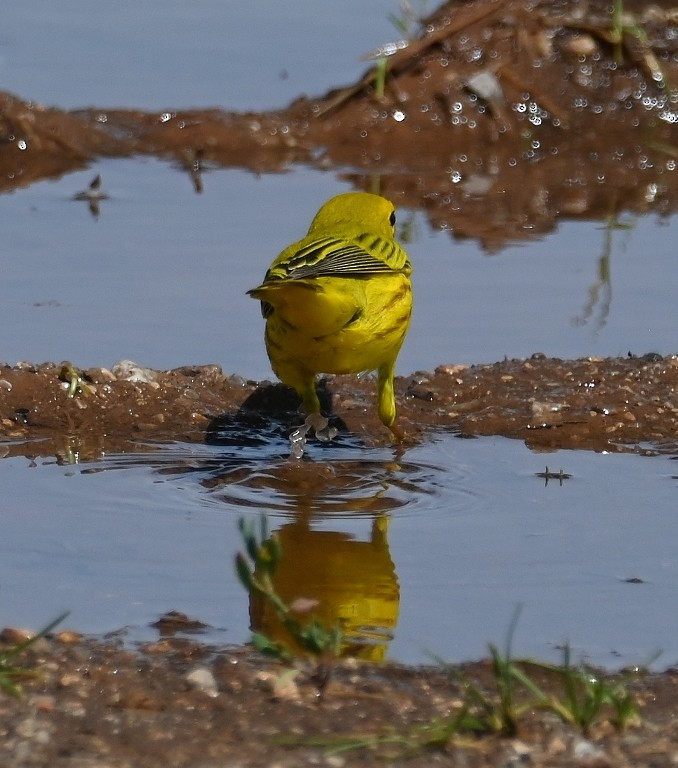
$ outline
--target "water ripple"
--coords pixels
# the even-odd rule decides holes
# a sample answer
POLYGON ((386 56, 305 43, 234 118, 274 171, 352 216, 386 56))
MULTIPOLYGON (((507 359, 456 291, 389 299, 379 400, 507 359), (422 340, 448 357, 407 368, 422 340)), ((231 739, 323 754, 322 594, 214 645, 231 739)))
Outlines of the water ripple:
POLYGON ((273 438, 269 442, 251 440, 246 444, 233 442, 216 446, 182 444, 150 445, 143 451, 108 456, 81 469, 83 474, 146 467, 168 481, 190 476, 206 491, 208 504, 222 503, 236 511, 255 510, 283 517, 348 517, 371 516, 396 513, 400 516, 425 515, 429 517, 471 514, 482 502, 478 492, 471 489, 468 470, 451 462, 448 456, 437 454, 431 446, 417 446, 403 451, 393 448, 368 448, 350 435, 329 445, 315 444, 302 461, 288 459, 286 440, 273 438))

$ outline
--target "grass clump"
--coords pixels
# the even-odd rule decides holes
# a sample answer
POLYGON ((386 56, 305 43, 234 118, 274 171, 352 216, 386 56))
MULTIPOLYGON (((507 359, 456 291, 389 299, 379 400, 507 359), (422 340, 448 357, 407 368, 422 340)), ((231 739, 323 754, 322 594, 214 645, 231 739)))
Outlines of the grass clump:
POLYGON ((477 738, 485 736, 515 737, 539 711, 554 713, 566 724, 589 736, 594 724, 610 723, 620 733, 639 721, 639 710, 634 696, 624 680, 603 678, 583 664, 572 665, 568 644, 564 647, 562 664, 549 664, 527 659, 515 660, 510 646, 520 611, 516 611, 511 624, 505 649, 501 651, 493 644, 489 644, 490 678, 484 683, 478 682, 462 669, 437 660, 442 665, 461 692, 458 704, 452 715, 401 729, 387 728, 380 733, 326 737, 302 741, 307 745, 321 746, 334 753, 350 750, 383 748, 402 757, 434 749, 445 749, 452 745, 474 744, 477 738))
POLYGON ((588 735, 593 724, 604 717, 619 731, 624 731, 633 723, 638 722, 639 712, 634 696, 623 681, 609 681, 602 678, 593 670, 581 664, 575 666, 571 664, 569 644, 563 648, 563 663, 559 666, 554 666, 532 662, 543 669, 552 671, 562 679, 563 692, 560 698, 549 697, 544 704, 557 714, 566 722, 580 729, 584 735, 588 735))
POLYGON ((533 660, 516 661, 500 653, 495 646, 489 645, 496 690, 488 693, 475 683, 457 675, 458 680, 466 690, 464 719, 458 720, 460 728, 478 733, 496 733, 508 736, 516 736, 526 716, 536 710, 551 711, 566 723, 575 727, 588 736, 594 723, 606 721, 622 732, 638 719, 638 709, 634 696, 623 681, 608 681, 584 665, 571 666, 569 658, 569 646, 564 649, 564 664, 553 665, 533 660), (530 669, 558 677, 560 691, 549 693, 536 680, 530 669))
POLYGON ((55 627, 65 619, 68 614, 68 611, 55 619, 33 636, 21 642, 15 644, 4 650, 0 651, 0 690, 10 695, 18 697, 22 694, 21 680, 37 677, 40 673, 39 669, 16 666, 15 660, 29 648, 52 631, 55 627))
POLYGON ((520 612, 519 608, 514 614, 509 630, 505 653, 501 653, 496 646, 489 644, 495 692, 487 694, 475 683, 456 676, 466 690, 466 717, 460 724, 477 732, 493 732, 511 736, 515 735, 527 713, 537 710, 551 711, 567 723, 578 728, 584 735, 588 735, 594 722, 606 718, 617 730, 622 731, 638 719, 638 709, 634 697, 623 681, 610 682, 585 665, 572 665, 569 644, 564 645, 562 665, 555 665, 532 660, 515 661, 512 657, 512 641, 520 612), (559 691, 548 693, 537 682, 529 670, 557 677, 559 691))

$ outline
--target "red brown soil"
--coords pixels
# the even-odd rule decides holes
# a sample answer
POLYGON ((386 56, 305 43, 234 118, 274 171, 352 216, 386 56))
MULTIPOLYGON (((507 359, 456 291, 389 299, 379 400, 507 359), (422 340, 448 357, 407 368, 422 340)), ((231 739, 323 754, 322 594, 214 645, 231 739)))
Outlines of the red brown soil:
MULTIPOLYGON (((148 112, 100 108, 68 112, 0 94, 0 192, 85 167, 100 156, 152 155, 174 161, 199 184, 211 167, 237 166, 260 172, 280 171, 294 163, 342 171, 359 188, 383 192, 399 204, 425 210, 431 222, 458 237, 477 237, 489 249, 551 229, 563 218, 609 219, 624 211, 673 215, 678 203, 677 145, 678 16, 669 3, 628 2, 618 39, 605 2, 478 0, 446 4, 424 23, 422 35, 389 58, 385 90, 378 94, 375 68, 356 84, 318 98, 303 98, 277 113, 235 114, 219 110, 148 112), (475 76, 482 74, 497 96, 478 97, 475 76)), ((374 746, 334 755, 307 740, 335 735, 366 738, 386 734, 408 736, 412 747, 419 726, 457 713, 464 693, 458 679, 441 669, 339 664, 323 699, 304 674, 284 694, 275 682, 280 671, 246 649, 214 650, 193 641, 164 639, 136 653, 109 640, 43 641, 19 661, 41 670, 20 700, 0 695, 0 766, 190 766, 359 765, 384 756, 396 765, 670 766, 678 759, 675 674, 636 677, 628 683, 641 706, 641 724, 620 735, 603 718, 587 737, 544 712, 528 712, 515 736, 454 737, 408 754, 408 743, 374 746), (194 688, 186 674, 199 665, 213 673, 216 693, 194 688), (297 740, 294 746, 281 746, 282 737, 297 740)), ((414 441, 443 428, 468 436, 498 434, 524 440, 530 447, 676 453, 678 358, 651 355, 621 359, 564 361, 541 358, 467 367, 447 365, 397 381, 402 424, 414 441)), ((102 369, 86 370, 69 395, 59 364, 0 367, 0 434, 4 454, 78 454, 82 461, 110 451, 131 450, 146 440, 209 440, 212 433, 238 423, 251 430, 285 429, 297 419, 294 400, 283 387, 224 376, 217 366, 161 372, 144 384, 102 369)), ((349 430, 374 443, 388 439, 373 412, 373 382, 338 377, 326 383, 333 411, 349 430)), ((465 670, 485 690, 492 688, 486 662, 465 670)))
MULTIPOLYGON (((641 358, 560 360, 537 355, 528 360, 512 360, 481 366, 442 365, 433 372, 421 372, 396 380, 400 420, 411 441, 426 439, 427 432, 446 429, 464 436, 501 435, 523 440, 530 447, 545 450, 572 448, 617 452, 670 453, 677 451, 678 421, 678 356, 647 355, 641 358)), ((97 368, 81 371, 82 387, 70 396, 62 365, 24 363, 14 367, 0 366, 0 429, 5 455, 58 455, 68 448, 84 459, 134 447, 150 440, 210 441, 217 431, 243 426, 253 434, 290 429, 300 421, 297 396, 284 385, 247 381, 237 376, 225 376, 218 365, 147 372, 153 382, 131 381, 126 373, 97 368)), ((375 383, 370 379, 340 376, 325 379, 322 388, 325 404, 338 426, 372 443, 387 442, 390 437, 378 420, 374 409, 375 383)))

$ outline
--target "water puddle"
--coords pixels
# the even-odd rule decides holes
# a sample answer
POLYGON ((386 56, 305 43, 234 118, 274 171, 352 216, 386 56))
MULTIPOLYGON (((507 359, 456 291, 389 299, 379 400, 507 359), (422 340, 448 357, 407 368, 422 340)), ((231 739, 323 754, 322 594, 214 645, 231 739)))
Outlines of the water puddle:
MULTIPOLYGON (((87 12, 81 0, 51 8, 33 0, 8 7, 0 40, 0 70, 7 85, 28 103, 4 105, 22 120, 4 148, 3 240, 6 252, 0 295, 5 333, 1 355, 9 362, 70 360, 80 368, 110 366, 123 357, 157 369, 215 363, 231 374, 258 380, 271 377, 258 305, 246 296, 281 248, 304 234, 319 202, 343 191, 366 187, 396 198, 399 234, 414 264, 415 311, 397 373, 410 374, 448 363, 491 363, 506 358, 620 356, 676 352, 675 147, 667 126, 676 117, 642 89, 610 106, 648 110, 652 132, 622 124, 581 130, 590 108, 578 96, 566 109, 574 129, 570 140, 546 76, 547 65, 575 61, 579 75, 562 80, 577 94, 610 53, 592 38, 590 55, 576 55, 579 32, 562 30, 556 58, 543 50, 537 81, 533 60, 516 69, 508 52, 533 57, 539 38, 510 15, 493 29, 507 56, 500 74, 516 130, 504 132, 463 83, 486 53, 481 30, 459 31, 448 54, 423 40, 424 77, 404 60, 398 88, 378 110, 362 89, 341 121, 326 102, 319 120, 303 118, 304 98, 280 115, 241 116, 235 133, 224 112, 177 117, 182 107, 266 108, 358 78, 365 65, 357 56, 394 37, 392 0, 344 3, 319 15, 307 0, 290 8, 268 3, 231 9, 209 0, 192 5, 169 1, 162 17, 128 1, 87 12), (85 119, 38 109, 34 99, 65 108, 99 105, 56 150, 54 167, 42 157, 58 133, 49 121, 85 119), (100 174, 101 199, 74 199, 100 174), (431 72, 444 84, 431 101, 421 89, 431 72), (323 136, 320 144, 300 129, 306 122, 323 136), (115 114, 115 106, 139 106, 144 112, 115 114), (324 132, 335 121, 334 148, 324 132), (105 124, 108 151, 97 145, 105 124), (142 143, 123 146, 130 135, 142 143)), ((659 648, 666 666, 678 659, 676 474, 671 457, 530 451, 520 441, 495 438, 464 440, 442 433, 404 451, 370 447, 345 434, 328 446, 313 444, 306 461, 290 464, 283 429, 260 431, 233 423, 211 433, 206 444, 151 443, 78 464, 77 433, 69 420, 59 454, 45 459, 46 443, 7 444, 1 463, 0 622, 38 626, 68 608, 72 627, 97 634, 127 627, 129 640, 155 637, 150 622, 175 609, 208 624, 207 640, 242 643, 253 625, 270 629, 270 618, 238 585, 233 566, 239 516, 265 513, 284 546, 280 591, 316 599, 327 620, 342 619, 355 652, 370 657, 425 662, 429 651, 454 661, 484 656, 487 641, 502 643, 517 605, 523 608, 514 644, 516 652, 554 659, 563 641, 594 662, 614 666, 644 662, 659 648)), ((9 437, 34 401, 26 397, 1 415, 9 437)), ((675 411, 672 386, 663 387, 653 419, 675 411)), ((637 65, 615 70, 616 91, 642 77, 637 65)), ((183 393, 187 412, 201 380, 198 376, 183 393)), ((613 97, 611 89, 600 79, 590 98, 613 97)), ((636 424, 630 396, 617 412, 636 424)), ((602 418, 617 418, 605 402, 591 412, 602 418)), ((633 376, 659 376, 640 366, 633 376)))
POLYGON ((233 571, 233 554, 241 546, 236 519, 266 513, 284 548, 278 588, 289 599, 304 597, 320 601, 315 612, 326 620, 342 619, 353 651, 365 657, 421 662, 432 652, 453 661, 483 656, 488 641, 503 643, 515 607, 523 606, 515 642, 515 652, 556 659, 560 645, 568 640, 577 654, 611 667, 647 661, 656 650, 662 650, 661 665, 675 663, 678 651, 674 606, 678 574, 675 470, 670 458, 566 452, 535 454, 517 441, 498 438, 461 440, 447 433, 400 453, 390 448, 369 449, 350 436, 328 446, 313 444, 307 461, 289 462, 283 436, 262 435, 263 444, 150 445, 136 453, 112 455, 84 464, 63 465, 63 459, 10 458, 0 462, 5 501, 0 549, 0 614, 15 624, 39 625, 63 609, 70 609, 69 626, 97 634, 127 627, 130 640, 154 637, 148 625, 166 611, 179 610, 210 625, 205 639, 236 644, 249 638, 249 625, 275 632, 264 606, 249 602, 233 571))
MULTIPOLYGON (((352 187, 328 174, 300 169, 284 174, 258 177, 240 170, 213 170, 205 174, 203 194, 196 195, 187 176, 171 164, 156 160, 102 160, 92 170, 38 183, 1 198, 7 247, 22 258, 7 260, 0 286, 0 301, 13 325, 3 344, 3 360, 71 360, 80 367, 111 365, 124 357, 158 369, 201 363, 219 363, 227 371, 260 380, 272 376, 262 340, 263 326, 257 304, 245 292, 259 283, 274 254, 305 231, 319 201, 352 187), (86 204, 71 198, 86 186, 97 171, 110 198, 102 202, 98 218, 91 216, 86 204)), ((406 247, 412 260, 415 303, 412 325, 398 361, 401 376, 449 362, 482 363, 539 353, 564 358, 674 352, 676 329, 672 286, 678 281, 678 261, 673 257, 678 221, 647 216, 628 219, 628 229, 611 231, 599 222, 563 222, 550 236, 511 246, 491 257, 474 241, 453 239, 452 233, 434 230, 421 212, 399 210, 399 220, 409 231, 406 247)))
POLYGON ((398 7, 392 0, 375 0, 367 6, 359 0, 347 0, 339 7, 327 6, 319 16, 313 0, 302 0, 287 9, 269 0, 230 8, 214 0, 201 0, 188 6, 180 0, 167 0, 161 15, 130 0, 97 8, 93 15, 84 0, 68 0, 51 8, 36 0, 28 0, 20 6, 7 7, 0 39, 0 74, 12 90, 48 105, 76 108, 92 104, 139 106, 149 108, 212 106, 227 104, 236 109, 260 109, 287 103, 303 92, 321 92, 331 82, 351 82, 367 67, 359 57, 396 33, 387 16, 398 7))

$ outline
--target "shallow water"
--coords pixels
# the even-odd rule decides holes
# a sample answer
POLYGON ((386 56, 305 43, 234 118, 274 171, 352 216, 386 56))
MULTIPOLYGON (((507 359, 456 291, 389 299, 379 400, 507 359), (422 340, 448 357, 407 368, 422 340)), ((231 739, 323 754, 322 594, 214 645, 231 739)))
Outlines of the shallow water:
POLYGON ((341 613, 369 614, 377 626, 380 650, 393 659, 409 662, 427 661, 429 652, 454 661, 482 656, 488 641, 503 644, 514 610, 523 607, 514 642, 515 653, 558 659, 560 644, 569 641, 575 654, 611 667, 645 662, 662 649, 661 666, 677 662, 675 603, 678 570, 674 467, 670 459, 578 453, 534 454, 517 441, 498 439, 461 440, 448 434, 395 456, 392 449, 368 449, 349 437, 332 446, 313 445, 307 462, 288 462, 285 443, 266 437, 263 445, 148 446, 148 452, 110 456, 93 463, 63 466, 50 459, 8 459, 0 463, 5 504, 0 552, 1 614, 18 624, 39 625, 63 609, 72 611, 67 624, 95 633, 130 626, 129 639, 147 639, 155 635, 146 625, 173 608, 210 624, 205 639, 236 644, 249 638, 248 598, 234 575, 233 555, 241 546, 236 519, 265 510, 283 542, 283 561, 298 596, 321 598, 341 613), (546 466, 572 476, 560 482, 537 476, 546 466))
MULTIPOLYGON (((228 444, 148 446, 148 450, 69 467, 55 460, 10 458, 0 462, 3 499, 0 545, 0 623, 39 625, 68 608, 71 627, 99 633, 130 625, 130 639, 151 637, 148 623, 172 608, 211 624, 207 639, 238 643, 249 637, 249 605, 232 569, 239 516, 265 509, 306 584, 322 585, 326 601, 383 622, 377 640, 395 660, 425 661, 427 650, 454 661, 481 656, 488 641, 503 643, 516 605, 523 605, 515 641, 516 652, 554 659, 559 644, 569 639, 576 653, 610 666, 643 662, 660 647, 660 665, 677 662, 675 470, 669 458, 566 452, 539 455, 505 439, 461 440, 442 434, 400 456, 345 438, 332 447, 312 446, 310 461, 290 470, 284 443, 238 435, 228 444), (562 484, 535 476, 546 466, 573 475, 562 484), (331 559, 333 580, 316 570, 331 559)), ((101 160, 87 170, 0 196, 5 257, 0 292, 4 332, 0 357, 9 362, 71 359, 77 366, 109 366, 124 357, 158 368, 216 362, 227 371, 258 379, 270 376, 258 306, 244 292, 259 282, 275 253, 304 233, 320 201, 352 187, 338 175, 302 169, 260 176, 238 170, 207 169, 199 195, 184 170, 156 159, 101 160), (73 198, 98 172, 108 195, 96 216, 73 198)), ((366 67, 356 57, 397 35, 386 18, 396 2, 334 4, 318 16, 306 1, 291 8, 262 0, 233 10, 215 2, 165 3, 162 15, 130 2, 92 9, 79 0, 59 4, 58 10, 32 0, 5 8, 0 41, 2 86, 25 98, 69 108, 84 106, 271 108, 355 79, 366 67), (310 39, 322 49, 310 55, 310 39)), ((564 221, 554 233, 487 255, 476 242, 431 229, 421 213, 402 210, 398 219, 413 235, 407 247, 415 267, 415 316, 397 368, 402 375, 448 362, 482 363, 539 352, 558 357, 675 351, 676 219, 623 218, 624 228, 583 221, 564 221)))
MULTIPOLYGON (((305 232, 320 200, 351 188, 330 174, 299 169, 285 174, 257 176, 235 169, 206 173, 204 194, 194 194, 188 177, 173 166, 156 160, 103 160, 90 171, 32 185, 0 199, 7 256, 0 291, 0 304, 12 323, 0 353, 7 362, 70 359, 79 366, 110 365, 124 357, 152 367, 167 368, 190 363, 218 363, 231 372, 258 379, 272 376, 262 343, 263 327, 258 305, 244 294, 259 282, 274 255, 305 232), (92 217, 86 203, 71 200, 72 195, 85 187, 97 170, 111 199, 102 201, 99 218, 92 217)), ((411 330, 399 360, 398 373, 406 374, 449 362, 482 363, 539 352, 563 358, 675 352, 676 331, 673 286, 678 283, 678 261, 674 257, 677 222, 649 216, 629 221, 630 228, 608 230, 599 222, 564 222, 551 236, 518 244, 490 257, 473 241, 455 241, 449 233, 432 231, 421 213, 400 211, 400 222, 412 221, 413 240, 407 245, 414 267, 415 310, 411 330)))
POLYGON ((320 13, 314 0, 298 0, 293 5, 264 0, 233 4, 212 0, 167 0, 159 8, 130 0, 93 7, 85 0, 65 0, 54 6, 37 0, 30 0, 4 8, 0 45, 0 77, 6 89, 43 103, 70 109, 92 105, 155 109, 217 106, 233 110, 266 109, 283 106, 302 93, 315 94, 356 79, 368 66, 358 58, 384 43, 399 37, 387 14, 399 12, 397 0, 349 0, 323 5, 320 13))

